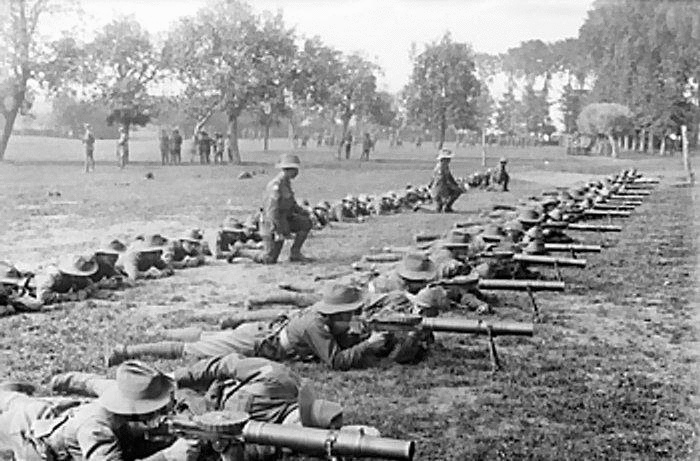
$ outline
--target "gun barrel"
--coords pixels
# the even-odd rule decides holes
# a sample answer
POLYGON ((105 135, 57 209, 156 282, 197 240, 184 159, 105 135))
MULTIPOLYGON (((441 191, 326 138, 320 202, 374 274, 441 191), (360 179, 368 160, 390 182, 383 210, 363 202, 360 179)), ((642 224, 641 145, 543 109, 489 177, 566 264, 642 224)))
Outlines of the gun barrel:
POLYGON ((602 210, 590 209, 583 212, 584 216, 595 217, 605 216, 624 217, 630 217, 630 211, 606 210, 602 210))
POLYGON ((617 191, 617 195, 628 195, 647 196, 651 195, 651 191, 647 190, 644 190, 628 188, 628 186, 625 186, 624 189, 617 191))
POLYGON ((557 252, 557 251, 576 252, 601 252, 601 245, 577 244, 548 243, 545 243, 545 250, 557 252))
POLYGON ((557 229, 564 229, 568 227, 569 223, 565 221, 546 221, 541 224, 540 227, 544 228, 557 229))
POLYGON ((621 226, 615 225, 600 225, 577 223, 573 223, 568 226, 568 230, 584 231, 607 232, 621 232, 622 230, 621 226))
POLYGON ((630 193, 626 193, 616 192, 609 197, 610 199, 617 200, 621 199, 624 200, 632 200, 641 201, 645 199, 647 197, 642 195, 630 193))
POLYGON ((539 265, 549 265, 551 266, 556 265, 564 267, 578 267, 582 268, 586 266, 586 260, 573 258, 562 258, 549 256, 539 255, 515 254, 512 260, 528 264, 539 265))
POLYGON ((634 210, 637 206, 624 203, 616 203, 613 202, 609 203, 601 203, 594 205, 593 210, 616 210, 629 211, 634 210))
POLYGON ((533 336, 533 324, 529 323, 513 322, 485 322, 481 320, 477 320, 460 318, 423 318, 422 325, 429 330, 436 332, 463 333, 488 334, 489 327, 493 336, 503 335, 524 336, 533 336))
POLYGON ((364 457, 397 460, 413 460, 415 452, 415 442, 391 438, 367 436, 360 432, 350 431, 338 431, 277 424, 254 421, 249 421, 243 429, 243 437, 246 443, 288 448, 299 453, 315 456, 327 456, 329 451, 332 456, 364 457))
POLYGON ((480 279, 478 283, 478 289, 497 290, 503 290, 524 291, 528 290, 535 291, 563 291, 565 288, 565 283, 561 281, 520 280, 498 279, 480 279))

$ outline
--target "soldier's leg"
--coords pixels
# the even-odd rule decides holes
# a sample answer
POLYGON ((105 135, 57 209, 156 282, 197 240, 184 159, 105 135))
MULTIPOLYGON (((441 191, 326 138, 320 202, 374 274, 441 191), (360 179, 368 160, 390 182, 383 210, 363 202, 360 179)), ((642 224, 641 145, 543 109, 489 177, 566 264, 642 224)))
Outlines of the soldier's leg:
POLYGON ((36 420, 57 416, 50 402, 32 397, 26 394, 10 390, 0 390, 0 448, 11 450, 14 455, 12 459, 32 461, 46 459, 34 447, 27 437, 31 432, 33 424, 36 420))
POLYGON ((508 191, 509 178, 509 174, 505 173, 504 173, 502 177, 502 191, 508 191))
POLYGON ((295 238, 290 250, 290 257, 291 259, 302 257, 301 253, 301 249, 313 225, 309 217, 301 214, 296 214, 289 217, 290 231, 295 232, 295 238))
POLYGON ((130 345, 118 345, 109 352, 105 358, 106 365, 109 367, 117 365, 129 359, 139 359, 143 357, 150 357, 170 359, 174 359, 183 357, 185 348, 185 343, 180 341, 162 341, 158 342, 130 345))
POLYGON ((74 394, 90 397, 95 397, 99 396, 110 386, 113 381, 104 377, 104 376, 92 373, 74 372, 68 372, 55 375, 51 378, 49 386, 53 393, 74 394))
POLYGON ((435 211, 440 213, 441 212, 443 211, 444 201, 443 203, 443 198, 441 195, 437 195, 434 200, 435 200, 435 207, 436 205, 435 211))
POLYGON ((454 203, 459 197, 462 193, 459 191, 452 191, 448 197, 444 207, 444 211, 449 212, 453 211, 452 207, 454 203))
POLYGON ((234 257, 242 257, 247 258, 262 264, 274 264, 277 262, 280 253, 284 244, 283 240, 278 241, 273 239, 272 236, 266 235, 262 237, 263 246, 262 250, 251 249, 238 247, 233 249, 228 261, 231 262, 234 257))

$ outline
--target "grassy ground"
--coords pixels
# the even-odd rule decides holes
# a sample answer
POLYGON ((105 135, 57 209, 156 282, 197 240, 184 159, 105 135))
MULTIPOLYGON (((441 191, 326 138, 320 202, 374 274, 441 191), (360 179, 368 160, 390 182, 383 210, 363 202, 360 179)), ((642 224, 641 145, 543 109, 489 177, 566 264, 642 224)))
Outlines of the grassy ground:
MULTIPOLYGON (((409 214, 375 218, 361 225, 341 224, 314 234, 305 249, 319 263, 301 266, 285 263, 272 267, 217 262, 93 300, 67 304, 46 313, 0 318, 0 378, 26 379, 45 384, 53 373, 68 370, 106 371, 100 359, 105 346, 156 337, 161 327, 203 323, 223 309, 235 309, 249 292, 262 292, 282 280, 311 281, 313 276, 342 268, 376 246, 410 244, 414 232, 444 232, 455 220, 480 219, 481 212, 496 203, 515 203, 521 198, 558 185, 568 185, 634 165, 645 173, 665 176, 660 188, 623 224, 623 233, 604 237, 581 235, 588 242, 610 245, 602 254, 589 256, 586 270, 564 272, 568 287, 564 294, 537 296, 544 316, 533 339, 498 339, 505 371, 491 375, 484 338, 441 336, 428 359, 419 365, 333 373, 316 364, 292 364, 301 375, 314 380, 323 396, 344 402, 347 420, 377 425, 385 435, 416 439, 419 459, 698 459, 694 448, 697 431, 698 294, 698 189, 672 187, 680 175, 678 160, 629 155, 621 160, 566 156, 558 149, 490 149, 488 165, 506 155, 514 179, 511 193, 470 192, 456 203, 457 215, 409 214)), ((0 256, 32 268, 68 252, 86 251, 114 238, 129 238, 140 232, 156 231, 172 236, 196 225, 211 234, 226 214, 244 215, 259 206, 264 185, 273 173, 272 164, 286 144, 279 140, 268 154, 243 143, 244 166, 197 166, 163 167, 154 162, 158 157, 155 141, 136 141, 131 149, 137 163, 120 172, 111 162, 112 143, 97 144, 98 173, 82 175, 78 141, 12 138, 7 162, 0 165, 0 256), (239 171, 266 169, 251 180, 236 180, 239 171), (151 171, 156 179, 143 179, 151 171)), ((380 192, 429 181, 433 150, 396 149, 380 146, 372 162, 336 162, 329 150, 312 148, 299 152, 305 166, 294 185, 298 197, 314 201, 344 197, 347 193, 380 192)), ((503 306, 493 315, 499 319, 529 320, 529 309, 525 296, 498 294, 503 306)), ((480 151, 460 148, 452 170, 460 176, 480 167, 480 151)), ((175 362, 158 362, 164 369, 175 367, 175 362)))

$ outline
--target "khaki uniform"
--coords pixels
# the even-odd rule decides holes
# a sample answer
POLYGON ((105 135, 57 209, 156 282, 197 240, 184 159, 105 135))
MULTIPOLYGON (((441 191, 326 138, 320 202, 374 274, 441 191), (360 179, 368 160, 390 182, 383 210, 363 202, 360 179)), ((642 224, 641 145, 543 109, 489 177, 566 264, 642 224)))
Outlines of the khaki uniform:
POLYGON ((95 170, 94 149, 95 139, 94 135, 91 130, 86 130, 82 140, 85 145, 85 172, 93 171, 95 170))
POLYGON ((92 280, 87 275, 86 277, 64 274, 55 266, 48 266, 36 275, 33 280, 29 282, 30 288, 34 288, 37 300, 44 304, 49 304, 62 301, 68 293, 74 293, 76 297, 86 296, 93 287, 92 280))
POLYGON ((462 193, 462 190, 450 171, 448 163, 440 162, 436 166, 433 172, 433 177, 430 185, 432 197, 436 202, 437 211, 450 211, 453 204, 462 193))
POLYGON ((0 446, 11 448, 16 460, 43 460, 128 461, 139 459, 154 461, 166 461, 165 455, 159 453, 165 446, 144 439, 143 432, 134 430, 126 420, 108 412, 96 403, 84 403, 62 399, 43 399, 31 397, 18 392, 0 391, 0 446))
POLYGON ((264 250, 252 254, 252 259, 257 262, 265 264, 272 264, 276 263, 284 243, 283 237, 293 233, 296 235, 290 251, 291 256, 298 256, 312 226, 312 222, 305 210, 297 204, 290 182, 281 171, 266 187, 263 211, 260 224, 260 232, 264 245, 264 250))
POLYGON ((126 274, 130 280, 135 280, 144 277, 145 272, 152 268, 168 272, 169 266, 162 258, 160 253, 144 253, 131 249, 120 255, 116 265, 117 270, 126 274))
POLYGON ((204 254, 199 250, 186 251, 182 244, 179 240, 170 240, 164 249, 162 259, 166 265, 176 269, 180 269, 186 267, 194 267, 204 264, 205 260, 204 254))

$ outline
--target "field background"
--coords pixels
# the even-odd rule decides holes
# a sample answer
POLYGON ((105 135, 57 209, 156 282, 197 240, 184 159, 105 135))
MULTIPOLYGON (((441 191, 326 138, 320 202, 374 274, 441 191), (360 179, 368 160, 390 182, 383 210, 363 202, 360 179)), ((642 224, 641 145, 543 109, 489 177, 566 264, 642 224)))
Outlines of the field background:
MULTIPOLYGON (((618 159, 565 155, 562 148, 488 148, 487 166, 495 166, 501 156, 507 157, 513 181, 511 193, 471 191, 457 201, 455 215, 416 213, 372 218, 366 224, 338 224, 313 234, 304 250, 318 262, 299 266, 284 262, 272 267, 217 262, 83 302, 66 304, 45 313, 0 318, 0 378, 24 379, 45 384, 53 373, 69 370, 106 372, 101 359, 104 349, 116 343, 158 338, 161 328, 194 324, 212 328, 218 313, 239 308, 247 294, 264 292, 283 280, 310 283, 315 275, 342 269, 374 247, 411 244, 415 232, 444 232, 457 220, 480 220, 494 203, 510 204, 543 190, 576 184, 634 166, 645 173, 664 177, 659 189, 629 219, 620 221, 625 231, 614 236, 580 235, 588 242, 609 246, 602 254, 589 256, 587 269, 565 271, 566 293, 537 296, 544 316, 533 339, 498 339, 505 371, 491 375, 484 338, 441 336, 427 361, 415 366, 383 365, 379 368, 331 374, 318 364, 291 364, 301 375, 315 381, 322 396, 344 403, 347 421, 374 424, 387 436, 416 439, 419 459, 698 459, 697 343, 698 188, 673 187, 682 177, 680 159, 624 154, 618 159)), ((130 240, 139 233, 158 232, 171 237, 198 226, 210 237, 227 214, 245 216, 260 205, 263 188, 275 172, 273 165, 280 153, 289 150, 288 140, 273 140, 271 152, 261 152, 261 141, 241 141, 243 165, 205 166, 185 164, 181 166, 161 166, 156 140, 135 138, 131 145, 132 164, 121 172, 114 164, 114 141, 97 141, 97 172, 82 174, 82 147, 80 141, 16 136, 11 139, 6 162, 0 163, 0 257, 32 269, 66 253, 87 252, 115 238, 130 240), (236 179, 243 170, 265 172, 245 181, 236 179)), ((304 165, 293 185, 298 199, 333 200, 351 193, 380 193, 429 182, 435 151, 430 145, 392 149, 380 142, 371 162, 336 161, 334 149, 320 148, 297 149, 304 165)), ((493 318, 528 320, 530 316, 526 296, 498 294, 500 304, 493 318)), ((481 169, 481 148, 458 148, 451 169, 457 177, 481 169)), ((162 361, 157 365, 169 370, 179 363, 162 361)))

